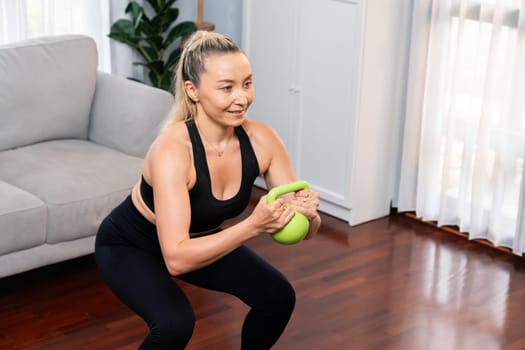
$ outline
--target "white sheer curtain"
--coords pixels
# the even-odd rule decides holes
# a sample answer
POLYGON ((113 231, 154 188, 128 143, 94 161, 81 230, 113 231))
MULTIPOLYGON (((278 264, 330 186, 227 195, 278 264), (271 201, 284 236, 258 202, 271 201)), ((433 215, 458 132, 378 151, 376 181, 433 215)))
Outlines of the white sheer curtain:
POLYGON ((110 43, 108 36, 110 24, 109 4, 107 0, 0 0, 0 44, 4 44, 38 36, 66 34, 85 34, 90 36, 96 41, 99 54, 99 69, 107 72, 111 71, 110 43))
POLYGON ((397 205, 400 210, 413 210, 425 220, 437 221, 438 225, 456 225, 472 239, 487 239, 495 245, 512 248, 515 253, 521 255, 525 249, 525 227, 524 208, 525 186, 524 167, 525 145, 525 71, 525 0, 423 0, 414 2, 414 10, 405 131, 399 192, 397 205))

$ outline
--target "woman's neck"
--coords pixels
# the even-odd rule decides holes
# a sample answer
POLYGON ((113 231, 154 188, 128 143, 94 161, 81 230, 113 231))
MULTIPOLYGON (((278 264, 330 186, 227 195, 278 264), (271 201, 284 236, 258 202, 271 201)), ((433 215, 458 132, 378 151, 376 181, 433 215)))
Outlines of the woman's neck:
POLYGON ((207 118, 195 117, 195 123, 198 131, 205 146, 209 147, 218 155, 216 156, 222 157, 227 151, 233 137, 234 129, 235 128, 231 127, 223 126, 219 124, 214 122, 207 118))

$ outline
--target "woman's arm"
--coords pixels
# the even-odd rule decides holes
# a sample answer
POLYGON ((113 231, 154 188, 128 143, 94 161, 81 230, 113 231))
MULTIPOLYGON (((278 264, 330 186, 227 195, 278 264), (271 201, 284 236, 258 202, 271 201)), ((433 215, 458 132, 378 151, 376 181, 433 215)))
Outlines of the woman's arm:
MULTIPOLYGON (((269 189, 281 185, 296 181, 296 177, 292 168, 288 153, 284 144, 276 132, 270 127, 264 124, 252 121, 252 128, 257 130, 252 132, 257 153, 262 155, 264 167, 263 172, 266 184, 269 189)), ((320 201, 320 197, 318 192, 311 190, 303 190, 292 194, 283 196, 288 204, 295 210, 300 212, 309 218, 310 222, 309 232, 304 239, 312 238, 319 228, 321 224, 321 219, 317 211, 320 201)))
POLYGON ((273 233, 289 221, 294 214, 293 210, 284 204, 282 200, 267 205, 265 195, 258 203, 252 214, 240 222, 216 234, 190 239, 189 230, 191 219, 191 213, 188 189, 192 161, 188 146, 179 141, 160 137, 152 149, 149 160, 151 181, 154 189, 155 211, 155 216, 159 240, 163 256, 169 272, 173 275, 179 275, 205 266, 219 259, 252 238, 262 233, 273 233))

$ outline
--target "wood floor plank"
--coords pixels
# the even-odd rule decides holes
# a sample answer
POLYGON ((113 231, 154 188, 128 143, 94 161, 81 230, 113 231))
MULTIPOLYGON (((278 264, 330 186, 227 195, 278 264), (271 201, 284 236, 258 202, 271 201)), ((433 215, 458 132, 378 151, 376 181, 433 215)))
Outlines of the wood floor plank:
MULTIPOLYGON (((312 349, 361 350, 438 350, 525 350, 525 264, 523 259, 449 233, 402 215, 394 215, 353 227, 325 214, 319 235, 310 241, 291 246, 278 245, 268 237, 260 237, 249 242, 249 246, 281 270, 291 281, 297 291, 297 306, 286 330, 274 350, 312 349)), ((117 299, 103 282, 92 255, 5 278, 0 279, 0 349, 105 350, 136 350, 147 331, 145 323, 117 299)), ((188 350, 229 350, 239 348, 241 324, 248 308, 232 296, 205 290, 179 282, 194 306, 197 320, 188 350)), ((263 192, 255 189, 252 206, 263 192)))

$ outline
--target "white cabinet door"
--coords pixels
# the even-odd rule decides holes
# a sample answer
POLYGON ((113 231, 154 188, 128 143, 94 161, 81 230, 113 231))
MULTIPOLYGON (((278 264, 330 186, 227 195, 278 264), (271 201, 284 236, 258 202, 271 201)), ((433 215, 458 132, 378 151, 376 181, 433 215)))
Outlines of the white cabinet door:
POLYGON ((349 207, 350 178, 353 155, 354 128, 355 122, 359 56, 359 28, 360 8, 356 3, 330 0, 308 0, 301 2, 298 13, 300 21, 298 26, 297 47, 298 56, 295 75, 296 87, 296 109, 293 117, 297 126, 297 140, 295 157, 297 176, 307 179, 321 194, 325 201, 345 208, 349 207))
POLYGON ((357 1, 329 0, 282 0, 260 1, 245 1, 244 18, 243 44, 252 64, 256 97, 250 113, 251 117, 264 121, 274 127, 283 139, 289 151, 297 176, 309 182, 313 188, 319 191, 322 199, 321 210, 346 220, 349 219, 350 202, 349 197, 357 93, 361 7, 357 1))
POLYGON ((292 107, 293 72, 295 49, 295 40, 293 31, 295 19, 295 8, 296 0, 257 0, 244 2, 243 29, 243 48, 250 60, 254 77, 255 99, 248 113, 249 117, 270 124, 279 134, 289 148, 293 134, 291 116, 290 112, 292 107))

